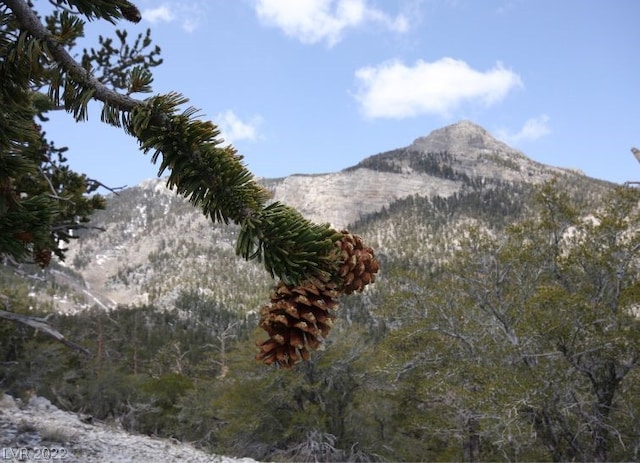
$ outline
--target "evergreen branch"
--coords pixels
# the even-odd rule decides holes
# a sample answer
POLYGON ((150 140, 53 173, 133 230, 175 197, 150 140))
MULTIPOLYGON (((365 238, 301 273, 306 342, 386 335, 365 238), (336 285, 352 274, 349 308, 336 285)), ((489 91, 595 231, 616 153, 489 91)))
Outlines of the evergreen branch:
MULTIPOLYGON (((104 122, 123 127, 126 132, 137 137, 144 152, 152 152, 152 162, 156 163, 162 154, 158 175, 169 169, 168 184, 214 221, 227 223, 231 221, 242 226, 236 253, 247 259, 257 259, 263 262, 267 270, 289 284, 297 283, 310 276, 328 277, 334 273, 339 263, 333 245, 342 236, 327 225, 318 225, 306 220, 295 210, 278 202, 265 207, 271 195, 258 183, 242 162, 242 158, 232 146, 221 146, 220 132, 214 123, 193 118, 197 111, 191 107, 178 114, 178 108, 189 100, 177 93, 157 96, 141 101, 119 93, 109 88, 91 73, 89 69, 74 60, 61 43, 39 20, 36 14, 24 0, 5 0, 20 24, 35 40, 21 35, 22 43, 18 48, 18 53, 46 53, 52 58, 62 72, 52 72, 49 92, 54 105, 60 101, 60 88, 64 86, 63 97, 67 111, 73 112, 77 120, 85 118, 88 100, 95 99, 104 103, 101 117, 104 122)), ((133 87, 147 90, 151 74, 132 71, 133 87)), ((73 2, 78 9, 78 2, 73 2)))
POLYGON ((338 258, 334 253, 334 243, 343 236, 328 225, 318 225, 307 220, 296 210, 279 202, 274 202, 256 214, 247 218, 243 224, 237 244, 236 252, 247 260, 255 258, 264 261, 265 266, 272 276, 279 275, 286 284, 296 284, 300 282, 294 275, 316 276, 327 279, 336 269, 338 258))
POLYGON ((97 18, 102 18, 114 24, 116 20, 123 17, 128 20, 136 23, 140 21, 141 17, 139 10, 127 0, 94 0, 88 1, 84 0, 55 0, 55 2, 50 0, 51 3, 58 8, 61 8, 73 14, 82 14, 90 20, 97 18), (70 8, 64 7, 64 3, 76 8, 77 12, 70 8))
POLYGON ((73 15, 76 15, 81 14, 77 11, 74 11, 74 10, 61 4, 62 3, 57 2, 54 0, 49 0, 49 3, 56 8, 62 9, 61 10, 73 15))
POLYGON ((181 114, 176 114, 179 106, 188 100, 175 92, 168 95, 153 97, 144 104, 137 107, 131 112, 128 128, 142 143, 141 149, 146 152, 153 151, 152 162, 156 163, 161 153, 163 158, 159 170, 159 175, 169 168, 168 186, 173 188, 215 221, 240 223, 248 217, 262 209, 269 196, 268 192, 254 180, 252 175, 241 162, 242 158, 231 146, 220 147, 219 130, 212 122, 191 119, 196 110, 190 107, 181 114), (162 125, 154 122, 159 120, 163 120, 162 125))
POLYGON ((119 93, 112 90, 102 83, 71 56, 64 47, 41 22, 35 12, 29 7, 28 3, 22 0, 2 0, 10 8, 24 30, 28 31, 33 37, 43 42, 53 58, 74 81, 86 88, 94 89, 93 98, 117 107, 122 111, 130 111, 143 102, 119 93))

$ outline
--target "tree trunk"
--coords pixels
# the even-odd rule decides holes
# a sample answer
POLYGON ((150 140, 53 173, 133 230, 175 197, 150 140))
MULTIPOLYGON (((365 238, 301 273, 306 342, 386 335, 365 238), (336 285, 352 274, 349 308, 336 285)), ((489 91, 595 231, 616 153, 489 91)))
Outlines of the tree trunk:
POLYGON ((102 368, 102 362, 104 353, 103 336, 104 332, 103 321, 102 316, 99 316, 98 321, 98 326, 97 349, 97 361, 96 374, 97 378, 101 378, 102 368))
POLYGON ((466 462, 475 463, 480 461, 480 437, 478 433, 478 428, 479 426, 477 420, 474 416, 470 416, 466 422, 465 429, 466 435, 463 444, 463 460, 466 462))

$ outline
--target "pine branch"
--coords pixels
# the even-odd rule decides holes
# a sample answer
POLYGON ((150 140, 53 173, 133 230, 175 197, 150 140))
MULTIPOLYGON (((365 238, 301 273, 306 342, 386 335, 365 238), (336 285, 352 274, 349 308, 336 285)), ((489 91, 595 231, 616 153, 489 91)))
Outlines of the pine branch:
MULTIPOLYGON (((145 153, 151 152, 154 165, 162 156, 158 175, 169 170, 167 183, 215 222, 233 222, 241 226, 236 252, 244 258, 261 260, 271 275, 280 277, 281 281, 269 305, 263 308, 261 325, 271 337, 260 345, 258 357, 266 363, 289 367, 300 360, 308 358, 309 349, 318 349, 331 328, 338 296, 358 291, 374 281, 379 267, 372 249, 364 245, 361 238, 344 231, 339 233, 327 224, 319 225, 306 220, 298 211, 278 202, 269 203, 270 195, 254 178, 232 146, 221 146, 220 132, 214 123, 196 119, 197 110, 190 107, 180 113, 178 109, 189 100, 177 93, 159 95, 140 101, 109 88, 90 71, 90 57, 79 63, 67 52, 64 43, 43 25, 29 3, 23 0, 3 0, 19 23, 21 32, 7 60, 18 70, 52 60, 48 82, 51 105, 58 106, 63 99, 65 109, 79 120, 86 119, 88 102, 93 99, 103 102, 102 120, 136 137, 145 153)), ((101 17, 110 21, 124 17, 130 20, 140 19, 137 9, 126 0, 77 1, 69 2, 88 18, 101 17)), ((0 311, 0 317, 29 325, 76 349, 84 349, 71 343, 40 319, 0 311)), ((151 74, 145 66, 133 68, 127 79, 130 92, 150 91, 151 74)), ((68 21, 68 36, 83 25, 80 21, 68 21)), ((52 252, 48 251, 37 259, 40 264, 47 265, 52 252)), ((32 81, 31 74, 23 74, 22 81, 32 81)))
POLYGON ((36 14, 24 0, 2 0, 10 8, 24 30, 28 31, 33 37, 43 42, 56 62, 64 69, 73 80, 83 86, 94 90, 93 98, 103 102, 117 107, 122 111, 130 111, 143 102, 118 93, 110 89, 84 68, 68 53, 64 47, 46 28, 41 22, 36 14))
POLYGON ((63 98, 68 111, 72 110, 78 119, 86 117, 86 103, 91 99, 102 101, 104 105, 102 120, 118 126, 139 139, 145 152, 153 151, 152 162, 156 163, 162 154, 159 175, 169 169, 168 184, 214 221, 225 222, 231 221, 242 226, 242 241, 238 247, 238 253, 247 259, 257 259, 263 262, 269 272, 291 283, 299 282, 308 276, 326 274, 334 271, 336 266, 333 244, 341 235, 327 225, 317 225, 303 219, 297 211, 279 203, 266 207, 270 195, 254 178, 241 161, 242 157, 231 146, 221 147, 220 132, 213 123, 195 120, 196 109, 189 108, 180 114, 177 108, 189 100, 176 93, 157 96, 141 101, 119 93, 109 88, 74 59, 57 39, 40 21, 35 13, 24 0, 5 0, 22 27, 42 45, 25 45, 25 52, 40 48, 53 59, 66 74, 66 82, 61 75, 53 79, 51 94, 56 105, 59 98, 59 87, 64 84, 63 98))

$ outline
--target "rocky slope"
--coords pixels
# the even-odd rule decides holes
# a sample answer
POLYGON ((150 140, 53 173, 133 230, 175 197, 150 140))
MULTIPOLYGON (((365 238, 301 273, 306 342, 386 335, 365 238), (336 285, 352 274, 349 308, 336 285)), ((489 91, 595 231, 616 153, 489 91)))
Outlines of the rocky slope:
POLYGON ((89 231, 70 248, 65 265, 50 270, 58 286, 69 289, 67 294, 60 294, 56 303, 60 311, 70 312, 96 304, 111 309, 118 305, 141 304, 153 304, 163 307, 169 306, 183 289, 194 289, 210 294, 223 303, 232 300, 237 310, 244 312, 255 309, 266 299, 271 279, 259 265, 243 261, 235 256, 235 239, 239 228, 232 225, 213 224, 185 200, 166 188, 164 180, 154 178, 109 199, 108 209, 95 215, 95 224, 105 228, 106 232, 89 231), (79 301, 77 287, 77 275, 86 283, 79 301))
MULTIPOLYGON (((234 254, 237 227, 213 224, 184 200, 167 189, 162 179, 153 179, 111 197, 107 211, 97 214, 94 219, 95 225, 106 227, 107 233, 89 233, 71 247, 66 266, 52 270, 59 286, 69 288, 68 294, 57 294, 57 310, 70 311, 96 304, 110 309, 119 304, 153 303, 158 306, 170 306, 181 290, 187 288, 207 292, 221 302, 233 301, 234 308, 244 312, 258 309, 267 297, 268 288, 273 282, 259 265, 242 261, 234 254), (87 283, 78 297, 78 275, 87 283)), ((436 130, 406 147, 372 156, 352 167, 336 173, 320 175, 294 175, 280 179, 263 180, 265 186, 273 192, 274 198, 299 210, 309 219, 341 229, 402 199, 414 196, 445 198, 485 183, 492 188, 499 184, 537 183, 556 175, 563 175, 566 182, 588 181, 576 172, 544 165, 533 161, 520 152, 497 140, 481 127, 467 120, 436 130)))
POLYGON ((483 128, 469 121, 460 122, 434 131, 427 136, 418 138, 407 147, 375 155, 365 159, 357 165, 337 173, 318 175, 293 175, 270 183, 275 198, 298 209, 306 216, 318 222, 328 222, 338 229, 344 227, 371 213, 376 212, 398 200, 414 195, 447 197, 462 189, 464 178, 487 179, 515 182, 540 182, 554 175, 577 175, 564 169, 544 165, 533 161, 520 152, 499 141, 483 128))
POLYGON ((0 461, 45 461, 58 460, 67 463, 189 462, 216 463, 248 463, 256 461, 249 458, 234 458, 209 454, 181 442, 130 434, 118 428, 101 423, 92 423, 89 418, 61 411, 44 398, 34 396, 25 402, 4 394, 0 399, 0 461))

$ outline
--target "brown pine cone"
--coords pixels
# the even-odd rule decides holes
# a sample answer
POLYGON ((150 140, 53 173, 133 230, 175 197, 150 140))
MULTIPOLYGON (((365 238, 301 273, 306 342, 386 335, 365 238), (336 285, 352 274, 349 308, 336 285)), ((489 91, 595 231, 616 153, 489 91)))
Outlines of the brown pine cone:
POLYGON ((356 291, 362 291, 366 285, 375 281, 375 275, 379 269, 379 265, 375 257, 372 247, 365 246, 360 236, 352 234, 343 229, 344 236, 342 240, 336 242, 340 249, 340 255, 341 263, 337 274, 343 279, 342 290, 345 294, 350 294, 356 291))
POLYGON ((339 265, 337 273, 324 278, 310 277, 298 286, 287 285, 281 281, 270 293, 271 303, 262 308, 260 326, 270 335, 267 340, 257 344, 260 350, 256 357, 267 365, 276 364, 285 368, 290 368, 296 363, 302 360, 308 360, 310 356, 309 349, 316 350, 322 348, 323 342, 332 327, 339 296, 363 290, 366 285, 375 281, 375 274, 380 270, 372 248, 365 246, 361 238, 344 230, 343 238, 335 243, 339 265))
POLYGON ((51 260, 52 256, 52 251, 48 249, 41 249, 34 252, 34 261, 42 268, 46 268, 49 264, 51 260))
POLYGON ((141 21, 142 17, 140 12, 138 8, 134 5, 129 2, 125 2, 125 5, 120 7, 120 11, 124 18, 132 22, 137 23, 141 21))
POLYGON ((309 360, 309 349, 319 349, 332 327, 335 316, 334 311, 338 304, 337 299, 339 292, 335 290, 335 283, 324 283, 317 279, 307 280, 298 286, 288 286, 281 281, 271 293, 271 303, 262 308, 260 326, 269 334, 269 339, 258 344, 260 351, 256 358, 269 365, 275 363, 282 367, 289 368, 302 359, 309 360))

